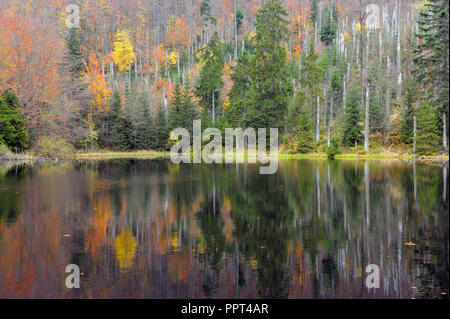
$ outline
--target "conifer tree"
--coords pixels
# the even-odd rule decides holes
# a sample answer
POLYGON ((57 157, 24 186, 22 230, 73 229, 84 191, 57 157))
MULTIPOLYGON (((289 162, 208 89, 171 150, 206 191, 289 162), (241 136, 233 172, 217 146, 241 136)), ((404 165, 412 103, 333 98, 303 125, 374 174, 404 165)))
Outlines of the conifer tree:
POLYGON ((416 149, 416 153, 427 155, 437 151, 439 144, 439 137, 437 128, 436 123, 435 112, 433 112, 433 108, 429 102, 430 101, 424 101, 420 106, 417 112, 417 126, 416 149))
POLYGON ((204 110, 211 109, 212 121, 214 126, 216 118, 216 107, 221 90, 223 86, 223 82, 222 78, 224 65, 224 59, 222 49, 222 44, 219 39, 217 32, 215 32, 208 43, 200 51, 200 57, 202 62, 202 66, 198 80, 196 84, 196 94, 200 99, 201 104, 204 110))
POLYGON ((363 137, 361 121, 361 113, 359 105, 360 100, 358 88, 354 88, 349 94, 346 107, 346 112, 344 125, 343 136, 342 140, 344 145, 349 146, 355 146, 363 141, 363 137))
POLYGON ((313 148, 313 129, 312 131, 313 126, 310 114, 306 107, 303 107, 298 118, 298 123, 297 144, 297 148, 299 153, 306 153, 310 152, 313 148))
POLYGON ((250 83, 248 126, 258 128, 278 128, 283 129, 285 118, 287 114, 288 97, 291 90, 291 82, 289 78, 289 71, 287 61, 287 51, 284 46, 288 38, 288 20, 286 20, 287 13, 280 0, 268 0, 256 14, 256 47, 249 65, 250 83))
POLYGON ((28 147, 28 133, 26 129, 26 122, 23 118, 20 108, 20 103, 16 95, 12 91, 8 90, 0 94, 0 144, 4 144, 11 150, 18 152, 22 151, 28 147))

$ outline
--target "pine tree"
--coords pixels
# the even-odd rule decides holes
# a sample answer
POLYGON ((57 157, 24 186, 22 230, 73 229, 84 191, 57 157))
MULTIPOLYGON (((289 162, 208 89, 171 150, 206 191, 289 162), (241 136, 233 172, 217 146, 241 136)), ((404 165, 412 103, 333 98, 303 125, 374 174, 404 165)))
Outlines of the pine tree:
POLYGON ((361 113, 359 105, 360 99, 359 92, 359 88, 354 88, 349 94, 347 101, 345 119, 343 133, 343 144, 347 146, 354 146, 358 143, 360 143, 363 141, 363 137, 361 121, 361 113))
POLYGON ((65 41, 67 51, 67 55, 69 62, 70 66, 69 67, 71 72, 73 73, 74 77, 79 77, 84 69, 83 59, 83 55, 81 51, 81 44, 79 40, 76 28, 70 28, 66 36, 65 41))
POLYGON ((216 107, 221 90, 223 86, 223 82, 222 78, 224 65, 224 59, 222 51, 222 44, 219 39, 217 32, 215 32, 206 46, 200 50, 200 57, 202 62, 202 66, 198 80, 196 84, 196 94, 199 98, 204 111, 210 108, 211 110, 213 125, 215 124, 216 114, 216 107))
POLYGON ((233 80, 233 84, 228 94, 230 105, 229 109, 227 109, 226 117, 229 124, 234 127, 242 126, 246 118, 247 109, 246 108, 247 104, 246 99, 250 85, 249 71, 248 67, 249 59, 249 54, 245 50, 242 55, 238 57, 236 64, 232 69, 231 79, 233 80))
POLYGON ((311 20, 313 24, 317 21, 318 17, 319 10, 318 5, 318 4, 317 0, 311 0, 311 20))
POLYGON ((333 12, 330 10, 334 10, 327 7, 324 11, 323 14, 324 19, 323 22, 322 28, 320 32, 320 36, 321 42, 325 44, 325 46, 327 46, 331 45, 334 40, 336 36, 336 23, 335 21, 333 12))
POLYGON ((435 114, 431 105, 428 101, 424 101, 420 106, 417 112, 417 126, 416 149, 417 154, 429 155, 437 151, 439 143, 439 137, 437 127, 435 121, 435 114))
POLYGON ((183 121, 181 122, 183 123, 182 127, 186 128, 190 133, 192 136, 193 130, 193 122, 197 117, 197 111, 194 103, 192 99, 191 89, 189 86, 189 81, 187 81, 183 91, 183 96, 182 117, 183 121))
POLYGON ((406 94, 404 100, 404 108, 402 114, 401 124, 400 131, 400 136, 401 142, 406 143, 404 144, 409 144, 413 143, 413 133, 414 119, 413 121, 414 113, 414 106, 417 93, 417 88, 412 80, 407 81, 405 86, 406 90, 406 94))
POLYGON ((268 0, 256 14, 256 45, 255 50, 250 62, 249 72, 250 76, 250 88, 247 126, 257 128, 283 128, 287 110, 289 92, 292 90, 287 61, 287 51, 284 45, 287 41, 289 32, 288 27, 287 13, 280 0, 268 0))
POLYGON ((183 111, 184 105, 182 88, 180 84, 176 83, 174 88, 172 94, 169 104, 168 121, 169 129, 172 130, 179 127, 184 127, 184 116, 183 111))
POLYGON ((169 136, 169 130, 168 125, 165 114, 165 109, 164 107, 161 103, 158 107, 155 124, 156 128, 155 144, 155 148, 159 150, 166 150, 167 148, 169 136))
POLYGON ((417 22, 419 27, 419 32, 417 36, 420 40, 414 51, 415 56, 414 58, 416 79, 421 83, 424 93, 424 97, 430 99, 435 107, 440 116, 437 124, 440 132, 448 137, 448 121, 449 99, 449 0, 430 0, 425 2, 423 10, 419 13, 419 18, 417 22), (443 124, 443 116, 447 121, 443 124))
POLYGON ((108 117, 108 121, 110 130, 109 134, 110 136, 108 145, 114 149, 125 151, 131 149, 133 145, 129 142, 133 139, 131 135, 132 124, 127 117, 123 114, 122 109, 122 104, 120 95, 118 91, 114 91, 111 105, 110 110, 108 117))
POLYGON ((12 91, 8 90, 0 94, 0 144, 4 144, 11 150, 18 152, 22 151, 28 147, 28 133, 26 129, 26 122, 23 118, 20 108, 20 103, 16 95, 12 91))
POLYGON ((308 111, 306 107, 303 107, 300 114, 298 118, 298 123, 297 144, 297 148, 299 153, 306 153, 310 152, 313 148, 313 134, 311 116, 308 111))

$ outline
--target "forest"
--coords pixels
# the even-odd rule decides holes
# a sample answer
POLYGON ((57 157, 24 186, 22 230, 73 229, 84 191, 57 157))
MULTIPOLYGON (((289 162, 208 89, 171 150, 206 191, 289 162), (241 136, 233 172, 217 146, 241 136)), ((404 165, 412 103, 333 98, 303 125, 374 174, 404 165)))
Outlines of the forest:
POLYGON ((131 1, 109 0, 1 0, 0 5, 0 154, 30 152, 41 155, 60 155, 101 150, 120 151, 150 150, 165 151, 171 148, 170 131, 179 126, 192 130, 192 120, 202 119, 202 127, 231 128, 278 128, 281 151, 288 154, 324 153, 332 157, 339 152, 363 154, 406 154, 435 155, 448 153, 449 66, 449 2, 445 0, 348 0, 141 0, 131 1))

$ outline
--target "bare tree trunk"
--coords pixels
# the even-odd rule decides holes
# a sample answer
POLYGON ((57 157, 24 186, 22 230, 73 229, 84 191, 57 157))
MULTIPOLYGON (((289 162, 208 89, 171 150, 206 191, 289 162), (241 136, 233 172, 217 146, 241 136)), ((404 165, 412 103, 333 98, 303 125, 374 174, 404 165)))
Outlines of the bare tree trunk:
POLYGON ((316 119, 316 141, 318 144, 320 137, 320 96, 317 96, 317 102, 316 119))
POLYGON ((329 122, 328 126, 327 135, 327 146, 330 147, 331 132, 331 128, 333 120, 334 104, 334 93, 333 90, 331 94, 330 109, 329 122))
POLYGON ((370 89, 370 85, 367 85, 366 91, 365 116, 365 151, 368 151, 369 149, 369 115, 370 89))
POLYGON ((418 101, 416 101, 416 105, 414 110, 413 123, 413 152, 416 153, 416 149, 417 143, 416 145, 417 133, 417 117, 416 115, 418 107, 418 101))
POLYGON ((401 104, 402 96, 402 82, 401 63, 401 25, 400 21, 401 17, 400 10, 401 12, 401 1, 397 0, 397 61, 398 81, 397 98, 400 104, 401 104))
POLYGON ((213 125, 215 125, 215 93, 213 89, 212 96, 212 111, 213 125))
POLYGON ((445 152, 448 152, 447 135, 447 129, 446 116, 444 112, 442 116, 443 120, 443 144, 445 152))

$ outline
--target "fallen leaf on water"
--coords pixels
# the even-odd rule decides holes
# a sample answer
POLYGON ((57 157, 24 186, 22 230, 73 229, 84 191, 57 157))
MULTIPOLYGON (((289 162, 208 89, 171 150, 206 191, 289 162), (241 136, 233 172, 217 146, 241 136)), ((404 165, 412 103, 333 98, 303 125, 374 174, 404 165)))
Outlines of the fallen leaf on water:
POLYGON ((415 246, 416 244, 412 242, 407 242, 409 243, 404 243, 405 246, 415 246))

